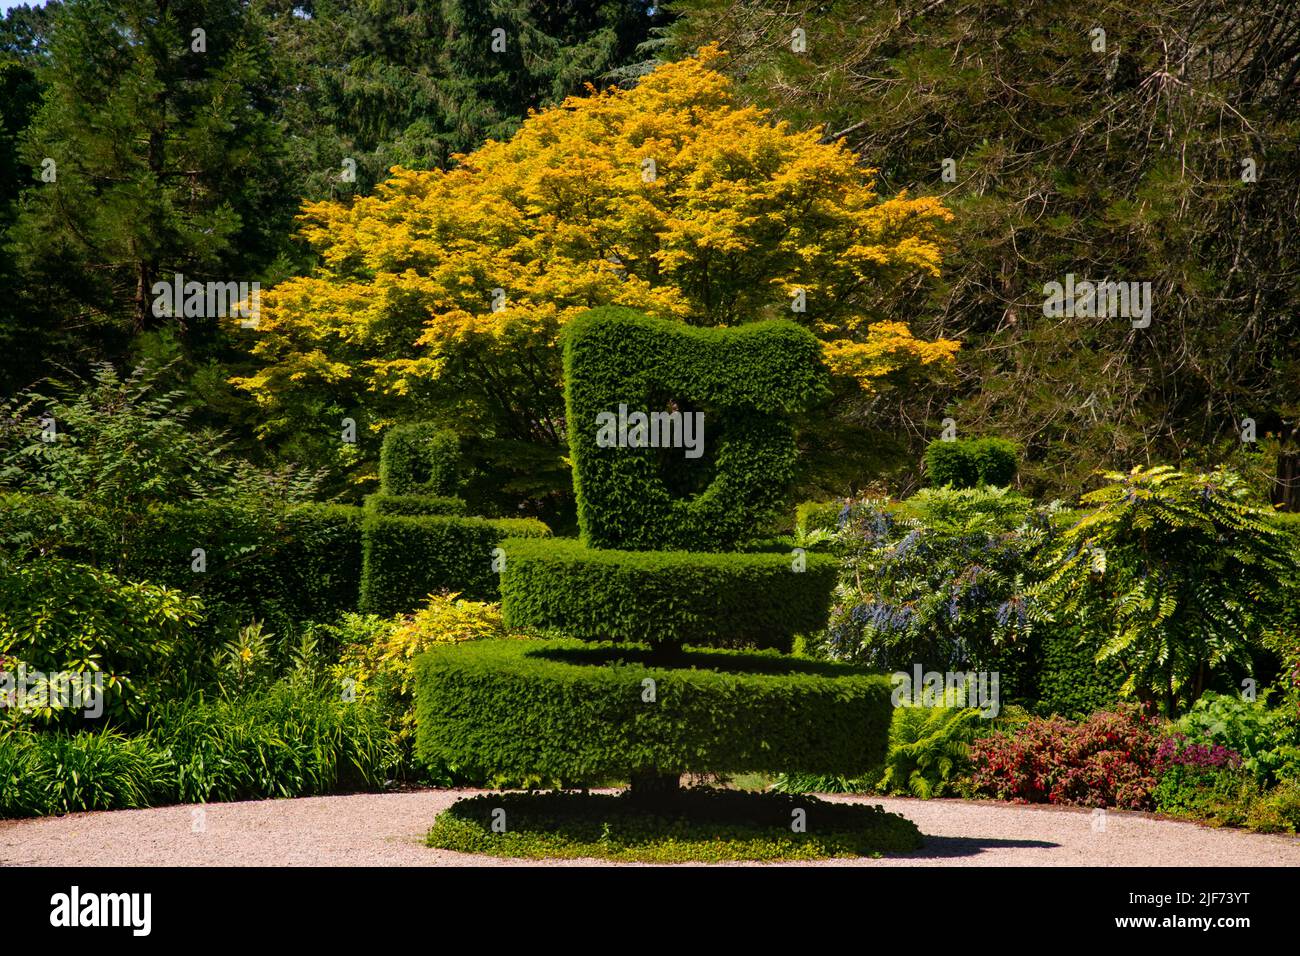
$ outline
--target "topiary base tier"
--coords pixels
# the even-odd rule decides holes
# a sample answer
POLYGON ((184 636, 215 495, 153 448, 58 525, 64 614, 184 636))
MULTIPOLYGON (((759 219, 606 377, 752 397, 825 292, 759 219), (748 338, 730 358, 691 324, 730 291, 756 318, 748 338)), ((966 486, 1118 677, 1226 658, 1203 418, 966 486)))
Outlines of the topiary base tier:
POLYGON ((691 788, 659 801, 636 800, 631 794, 589 794, 570 792, 486 794, 458 801, 438 816, 427 840, 429 847, 515 858, 591 858, 656 863, 746 861, 782 861, 904 853, 919 848, 923 840, 915 824, 878 806, 830 802, 807 796, 691 788))
POLYGON ((442 762, 468 771, 517 779, 582 781, 632 779, 634 789, 675 788, 675 778, 686 772, 722 771, 860 773, 883 763, 892 709, 889 679, 848 665, 799 659, 771 652, 677 648, 671 666, 655 659, 663 649, 621 644, 503 639, 436 648, 417 660, 417 752, 426 762, 442 762))

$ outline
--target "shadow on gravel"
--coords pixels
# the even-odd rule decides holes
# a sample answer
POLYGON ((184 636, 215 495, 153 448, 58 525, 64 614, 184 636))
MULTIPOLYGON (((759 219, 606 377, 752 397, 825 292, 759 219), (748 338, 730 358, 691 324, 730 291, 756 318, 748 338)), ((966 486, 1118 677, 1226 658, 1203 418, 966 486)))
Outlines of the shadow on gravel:
POLYGON ((925 859, 975 856, 987 850, 1006 848, 1035 848, 1050 849, 1057 848, 1061 845, 1048 841, 965 837, 932 836, 923 834, 924 842, 922 848, 914 852, 890 855, 903 859, 925 859))

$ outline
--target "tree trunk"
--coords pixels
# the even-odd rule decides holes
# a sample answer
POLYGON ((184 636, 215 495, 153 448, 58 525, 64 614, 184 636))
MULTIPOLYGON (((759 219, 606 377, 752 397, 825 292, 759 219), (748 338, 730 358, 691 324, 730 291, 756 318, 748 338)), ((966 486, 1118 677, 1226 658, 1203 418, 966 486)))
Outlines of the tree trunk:
POLYGON ((1297 450, 1297 441, 1300 437, 1300 426, 1293 426, 1289 430, 1283 429, 1277 457, 1276 477, 1271 497, 1272 503, 1287 512, 1300 511, 1300 450, 1297 450))

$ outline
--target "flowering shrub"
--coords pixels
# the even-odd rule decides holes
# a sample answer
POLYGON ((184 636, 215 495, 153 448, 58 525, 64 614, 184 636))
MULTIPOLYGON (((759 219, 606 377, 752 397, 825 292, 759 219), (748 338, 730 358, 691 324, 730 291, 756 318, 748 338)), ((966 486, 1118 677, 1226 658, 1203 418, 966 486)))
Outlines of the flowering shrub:
POLYGON ((997 648, 1027 636, 1031 622, 1025 597, 1033 556, 1051 531, 1045 513, 1035 510, 1030 500, 1003 488, 927 489, 907 500, 905 512, 897 512, 880 499, 846 503, 841 511, 835 543, 844 567, 828 634, 831 655, 886 668, 908 668, 918 662, 935 669, 986 667, 994 662, 997 648))
POLYGON ((1134 710, 1101 711, 1078 723, 1057 717, 1032 719, 1013 733, 1001 732, 977 741, 971 750, 972 788, 977 794, 1020 803, 1045 803, 1074 806, 1150 809, 1153 805, 1152 793, 1156 786, 1156 757, 1161 745, 1155 720, 1134 710))
POLYGON ((1156 752, 1155 765, 1157 773, 1162 773, 1175 767, 1184 767, 1202 771, 1240 767, 1242 762, 1240 753, 1223 745, 1215 744, 1197 743, 1180 731, 1162 739, 1156 752))

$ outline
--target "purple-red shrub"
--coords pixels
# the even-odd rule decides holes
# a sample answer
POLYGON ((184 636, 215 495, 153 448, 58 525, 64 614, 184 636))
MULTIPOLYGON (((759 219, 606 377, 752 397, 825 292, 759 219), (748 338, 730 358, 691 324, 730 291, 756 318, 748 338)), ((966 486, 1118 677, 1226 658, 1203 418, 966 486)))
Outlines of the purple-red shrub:
POLYGON ((1161 742, 1156 720, 1131 709, 1096 712, 1084 721, 1074 722, 1057 717, 1033 719, 1013 733, 1002 732, 979 740, 971 747, 972 781, 977 794, 1015 802, 1130 809, 1152 809, 1152 791, 1156 784, 1156 758, 1161 742))
POLYGON ((1200 771, 1210 771, 1225 768, 1234 769, 1240 767, 1242 760, 1238 752, 1225 746, 1192 742, 1186 734, 1179 732, 1166 737, 1160 743, 1156 753, 1154 768, 1158 776, 1173 767, 1185 767, 1200 771))

